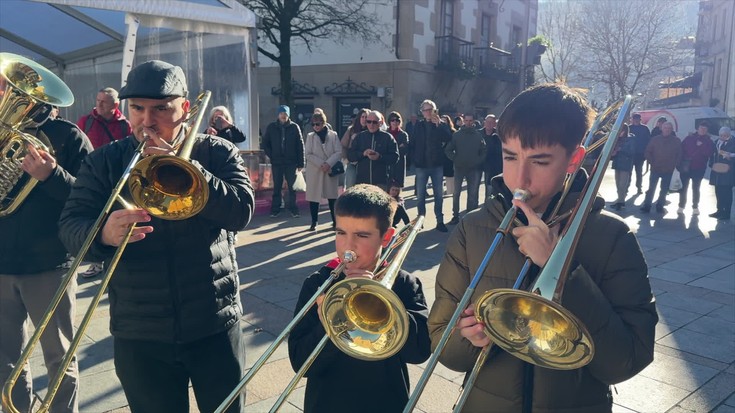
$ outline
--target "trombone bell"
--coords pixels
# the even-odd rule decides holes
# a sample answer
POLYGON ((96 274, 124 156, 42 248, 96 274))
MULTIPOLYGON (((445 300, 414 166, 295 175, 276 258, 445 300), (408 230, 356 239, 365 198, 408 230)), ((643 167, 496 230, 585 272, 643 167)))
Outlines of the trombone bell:
POLYGON ((188 133, 176 156, 172 155, 155 155, 149 156, 136 163, 131 172, 128 184, 134 203, 156 217, 168 220, 180 220, 187 219, 199 213, 205 206, 209 197, 209 189, 206 179, 201 171, 190 162, 190 158, 197 132, 204 115, 204 109, 208 105, 211 95, 211 91, 205 91, 200 94, 189 112, 188 122, 190 122, 188 133))
POLYGON ((385 359, 394 355, 402 348, 408 337, 408 316, 402 302, 395 293, 378 282, 367 278, 346 279, 335 285, 328 292, 322 305, 322 310, 328 335, 340 350, 353 357, 363 360, 371 361, 385 359))
POLYGON ((131 173, 129 184, 131 195, 135 204, 148 211, 151 215, 168 220, 181 220, 189 218, 199 213, 207 203, 209 188, 203 175, 193 164, 181 158, 167 155, 153 155, 143 159, 137 163, 131 173))
POLYGON ((485 326, 485 332, 495 343, 514 356, 533 364, 543 367, 562 370, 577 369, 589 363, 594 355, 594 345, 588 330, 574 315, 557 303, 546 299, 536 294, 514 289, 497 289, 488 291, 478 300, 476 316, 485 326))

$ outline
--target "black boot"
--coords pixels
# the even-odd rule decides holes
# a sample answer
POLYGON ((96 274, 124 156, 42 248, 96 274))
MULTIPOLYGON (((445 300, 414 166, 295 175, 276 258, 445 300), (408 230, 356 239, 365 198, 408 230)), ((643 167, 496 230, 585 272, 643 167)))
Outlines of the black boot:
POLYGON ((316 221, 312 221, 312 223, 308 230, 309 231, 316 231, 316 227, 317 223, 316 221))

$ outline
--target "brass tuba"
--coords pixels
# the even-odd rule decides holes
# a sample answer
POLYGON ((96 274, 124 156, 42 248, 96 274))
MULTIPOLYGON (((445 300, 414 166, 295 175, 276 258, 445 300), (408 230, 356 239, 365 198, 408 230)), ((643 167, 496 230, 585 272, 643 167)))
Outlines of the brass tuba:
POLYGON ((47 105, 62 107, 70 106, 74 101, 73 94, 64 82, 53 73, 39 64, 24 57, 9 53, 0 53, 0 217, 12 214, 24 201, 38 181, 22 171, 21 166, 29 145, 41 150, 52 153, 52 148, 37 138, 21 131, 32 118, 47 109, 47 105))

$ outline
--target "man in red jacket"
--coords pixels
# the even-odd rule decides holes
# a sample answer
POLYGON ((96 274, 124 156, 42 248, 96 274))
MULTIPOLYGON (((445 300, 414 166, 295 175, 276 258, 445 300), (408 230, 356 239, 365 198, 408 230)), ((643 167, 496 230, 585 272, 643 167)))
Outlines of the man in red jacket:
MULTIPOLYGON (((113 141, 121 139, 131 134, 131 127, 129 122, 119 109, 119 104, 118 91, 111 87, 107 87, 98 91, 96 98, 96 104, 90 114, 81 117, 77 122, 77 126, 86 133, 94 149, 96 149, 113 141)), ((104 268, 103 263, 91 263, 88 269, 78 274, 84 278, 91 278, 96 276, 102 272, 104 268)))
POLYGON ((106 87, 98 91, 96 99, 96 104, 90 114, 83 116, 78 120, 77 125, 80 129, 86 133, 95 149, 116 140, 122 139, 130 134, 131 128, 129 122, 119 109, 118 91, 110 87, 106 87))

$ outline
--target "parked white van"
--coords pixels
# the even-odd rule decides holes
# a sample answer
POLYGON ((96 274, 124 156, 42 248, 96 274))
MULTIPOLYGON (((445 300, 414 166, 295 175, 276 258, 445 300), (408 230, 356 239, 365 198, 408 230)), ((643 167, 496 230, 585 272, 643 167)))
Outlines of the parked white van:
POLYGON ((688 135, 695 132, 696 128, 700 121, 705 120, 709 123, 709 133, 715 137, 718 133, 719 129, 723 126, 728 126, 735 129, 735 119, 728 117, 726 113, 718 108, 699 106, 701 107, 693 107, 666 109, 651 109, 632 112, 641 114, 641 122, 646 125, 651 129, 655 127, 657 118, 664 116, 667 120, 673 123, 674 130, 679 138, 683 139, 688 135))

